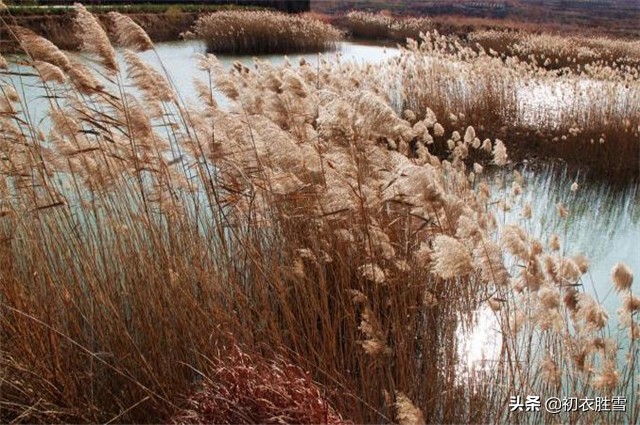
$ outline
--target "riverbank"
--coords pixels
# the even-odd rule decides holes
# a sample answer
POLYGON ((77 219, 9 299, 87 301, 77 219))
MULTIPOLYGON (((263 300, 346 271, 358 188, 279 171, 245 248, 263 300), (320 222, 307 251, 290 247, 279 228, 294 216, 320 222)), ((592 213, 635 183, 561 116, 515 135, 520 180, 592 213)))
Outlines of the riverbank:
MULTIPOLYGON (((190 30, 195 22, 201 14, 218 11, 233 10, 262 10, 262 8, 227 5, 199 5, 143 4, 145 5, 111 6, 96 6, 90 9, 105 28, 111 27, 106 14, 112 11, 126 14, 145 30, 154 42, 159 42, 179 40, 182 33, 190 30)), ((74 16, 73 7, 11 7, 8 14, 0 15, 4 17, 10 25, 18 25, 29 29, 53 42, 58 47, 65 50, 78 50, 80 43, 72 23, 74 16)), ((0 52, 15 52, 17 47, 4 26, 0 26, 0 52)))

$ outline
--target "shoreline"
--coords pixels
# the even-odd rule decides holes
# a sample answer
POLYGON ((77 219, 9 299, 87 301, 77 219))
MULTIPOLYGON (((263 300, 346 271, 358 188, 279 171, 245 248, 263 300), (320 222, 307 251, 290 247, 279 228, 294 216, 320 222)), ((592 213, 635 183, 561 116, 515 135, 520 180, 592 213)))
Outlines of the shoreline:
MULTIPOLYGON (((498 30, 537 33, 545 32, 561 35, 582 35, 605 36, 623 39, 640 39, 640 27, 626 25, 613 27, 601 25, 600 20, 594 17, 592 21, 579 21, 559 22, 552 20, 542 23, 523 20, 521 16, 487 17, 456 13, 444 14, 417 14, 433 20, 434 29, 445 35, 455 35, 464 40, 467 35, 475 31, 490 30, 498 30)), ((182 33, 190 30, 199 16, 205 13, 227 10, 248 9, 246 10, 264 9, 248 6, 243 6, 148 4, 147 5, 95 6, 91 8, 103 25, 108 28, 109 23, 105 15, 112 10, 128 15, 146 31, 154 42, 174 41, 179 40, 182 33)), ((11 25, 19 25, 29 29, 50 40, 60 48, 67 50, 78 50, 79 43, 71 23, 74 10, 69 7, 13 7, 9 9, 9 13, 0 14, 11 25)), ((344 12, 328 14, 312 11, 315 17, 334 26, 348 34, 349 28, 344 12)), ((15 49, 5 28, 0 28, 0 53, 13 53, 15 49)), ((405 41, 389 38, 364 37, 359 35, 352 38, 359 41, 364 40, 385 43, 395 43, 405 41)), ((625 21, 633 19, 629 16, 625 21)))
MULTIPOLYGON (((73 10, 66 10, 62 13, 48 14, 10 15, 7 23, 24 27, 49 40, 63 50, 79 50, 80 42, 77 36, 72 22, 73 18, 73 10)), ((179 34, 189 31, 198 17, 209 10, 189 12, 182 11, 178 8, 168 8, 163 13, 153 12, 128 13, 121 9, 113 9, 130 17, 146 31, 153 42, 177 41, 181 39, 179 34)), ((0 53, 15 53, 18 49, 3 25, 0 29, 0 53)), ((102 13, 95 14, 106 29, 110 26, 106 12, 111 10, 106 10, 102 13)))

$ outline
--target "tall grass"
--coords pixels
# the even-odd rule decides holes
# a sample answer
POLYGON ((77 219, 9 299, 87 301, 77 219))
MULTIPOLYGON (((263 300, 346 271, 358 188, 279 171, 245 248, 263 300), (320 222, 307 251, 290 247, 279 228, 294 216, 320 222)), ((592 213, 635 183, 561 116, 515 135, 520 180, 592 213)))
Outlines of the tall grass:
POLYGON ((578 68, 590 65, 621 67, 630 66, 637 72, 640 61, 640 41, 617 39, 606 37, 591 37, 580 35, 563 36, 546 33, 537 34, 532 32, 525 32, 488 30, 469 33, 469 40, 478 43, 486 50, 492 49, 499 53, 503 53, 509 56, 516 56, 521 60, 534 62, 547 69, 578 68))
MULTIPOLYGON (((640 82, 636 69, 628 65, 614 67, 594 64, 576 72, 564 67, 560 73, 556 70, 546 70, 534 63, 520 61, 517 57, 503 56, 492 50, 486 51, 467 47, 458 39, 433 32, 424 35, 420 42, 410 42, 400 55, 379 73, 370 72, 362 66, 343 71, 362 75, 362 84, 376 90, 387 98, 399 114, 408 108, 420 119, 433 120, 432 114, 439 117, 440 125, 462 133, 469 124, 484 131, 485 136, 504 139, 514 153, 565 159, 575 165, 586 166, 594 173, 626 181, 638 178, 637 159, 640 154, 640 82)), ((446 148, 447 135, 431 133, 437 146, 446 148)))
POLYGON ((271 53, 314 52, 329 50, 335 48, 335 44, 341 37, 341 32, 332 26, 309 16, 296 16, 267 11, 229 11, 203 15, 195 22, 193 30, 196 37, 201 38, 206 42, 208 51, 218 53, 237 53, 248 54, 271 53))
POLYGON ((388 40, 398 41, 404 43, 407 38, 417 39, 421 32, 428 32, 433 30, 433 23, 430 18, 424 17, 396 17, 382 13, 373 13, 358 11, 352 11, 346 14, 345 28, 354 36, 357 37, 388 40))
MULTIPOLYGON (((216 413, 215 421, 279 421, 273 412, 281 408, 292 420, 378 422, 502 422, 514 419, 507 406, 509 396, 526 394, 557 395, 564 384, 579 396, 629 394, 628 412, 601 413, 597 420, 636 422, 639 406, 635 393, 638 298, 632 294, 632 277, 623 266, 615 273, 626 327, 609 335, 602 307, 580 285, 587 263, 557 248, 559 240, 541 241, 527 232, 527 213, 522 228, 500 226, 498 204, 517 203, 523 182, 517 177, 511 192, 492 193, 477 163, 471 172, 463 161, 471 151, 482 150, 499 167, 508 161, 503 142, 495 140, 476 145, 482 135, 469 126, 463 137, 452 135, 453 156, 443 161, 430 153, 431 132, 441 132, 435 116, 417 119, 413 110, 400 117, 384 99, 361 83, 362 75, 345 75, 349 67, 334 61, 277 68, 257 60, 253 70, 239 65, 227 71, 213 55, 200 57, 199 104, 184 105, 169 78, 127 50, 123 68, 98 22, 81 6, 76 6, 78 23, 95 68, 81 67, 52 44, 30 32, 12 29, 27 56, 22 63, 43 87, 50 110, 47 120, 34 121, 20 85, 3 63, 0 103, 0 311, 0 419, 9 422, 146 422, 208 420, 207 411, 216 413), (459 328, 472 329, 477 309, 492 307, 500 336, 498 357, 480 368, 468 368, 461 357, 459 328), (227 96, 230 106, 223 110, 216 103, 216 94, 227 96), (628 348, 630 363, 615 363, 614 358, 628 348)), ((118 16, 119 42, 131 50, 148 48, 143 30, 118 16)), ((569 415, 551 416, 541 412, 517 417, 518 421, 569 420, 569 415)), ((367 70, 381 73, 385 64, 367 70)))

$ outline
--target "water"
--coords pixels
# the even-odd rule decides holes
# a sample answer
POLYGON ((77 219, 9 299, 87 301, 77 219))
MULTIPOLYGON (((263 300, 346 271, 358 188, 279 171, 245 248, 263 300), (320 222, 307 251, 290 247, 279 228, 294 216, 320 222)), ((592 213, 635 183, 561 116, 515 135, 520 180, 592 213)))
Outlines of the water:
MULTIPOLYGON (((197 54, 205 54, 205 45, 199 41, 186 41, 182 42, 174 42, 156 43, 157 57, 155 52, 145 52, 141 56, 155 66, 159 68, 158 56, 168 71, 174 83, 185 100, 195 99, 195 91, 193 83, 194 77, 205 78, 205 73, 197 69, 197 54)), ((343 60, 350 60, 375 63, 384 61, 400 54, 399 49, 392 47, 386 47, 374 44, 361 42, 344 42, 338 43, 337 50, 333 52, 283 55, 279 54, 265 55, 217 55, 218 59, 228 68, 236 61, 248 67, 252 67, 254 58, 270 62, 275 65, 282 65, 287 59, 293 64, 298 64, 303 57, 307 62, 316 65, 321 57, 331 58, 340 55, 343 60)))
MULTIPOLYGON (((604 182, 593 182, 583 181, 580 175, 569 175, 564 166, 550 164, 533 170, 524 168, 523 174, 527 183, 523 193, 512 205, 512 209, 499 217, 500 223, 520 225, 532 236, 547 244, 551 235, 556 234, 561 238, 561 251, 568 256, 581 253, 589 259, 589 271, 582 278, 583 290, 592 295, 605 307, 609 315, 609 324, 612 334, 617 334, 619 323, 616 311, 621 307, 621 298, 613 289, 610 276, 613 266, 618 262, 624 262, 630 266, 636 276, 631 291, 639 295, 640 253, 640 187, 636 185, 624 187, 615 187, 604 182), (532 209, 532 219, 526 221, 521 215, 524 204, 529 203, 532 209), (570 213, 564 220, 557 213, 557 203, 562 203, 570 213), (573 182, 578 182, 578 190, 572 193, 571 186, 573 182)), ((478 312, 476 328, 468 332, 459 331, 463 339, 459 352, 467 366, 476 367, 486 360, 496 360, 500 352, 500 336, 494 314, 488 308, 478 312)), ((500 184, 494 183, 494 193, 499 193, 500 184)), ((503 181, 512 181, 508 175, 503 181)))
MULTIPOLYGON (((197 55, 206 53, 205 44, 198 40, 155 43, 155 51, 144 52, 139 55, 153 67, 164 74, 163 66, 184 102, 196 101, 196 91, 193 82, 195 78, 206 79, 206 73, 197 68, 197 55)), ((365 42, 354 42, 344 41, 339 43, 335 51, 323 53, 291 54, 287 56, 279 54, 271 55, 220 55, 216 56, 228 70, 236 60, 248 67, 252 67, 254 58, 270 62, 275 65, 281 65, 287 60, 296 65, 302 58, 315 66, 321 57, 330 58, 340 55, 343 60, 374 63, 381 62, 400 54, 399 48, 393 47, 388 47, 365 42)), ((27 101, 32 119, 36 122, 46 117, 49 106, 48 100, 43 97, 44 92, 40 86, 39 80, 34 77, 24 76, 15 76, 11 78, 17 87, 25 89, 24 97, 27 101)), ((85 55, 71 52, 70 56, 91 66, 90 58, 85 55)), ((118 61, 122 71, 127 70, 121 50, 117 50, 118 61)), ((20 72, 33 72, 31 68, 12 65, 10 70, 20 72)), ((226 103, 226 99, 219 95, 217 99, 222 106, 226 103)), ((131 91, 137 92, 132 86, 131 91)))

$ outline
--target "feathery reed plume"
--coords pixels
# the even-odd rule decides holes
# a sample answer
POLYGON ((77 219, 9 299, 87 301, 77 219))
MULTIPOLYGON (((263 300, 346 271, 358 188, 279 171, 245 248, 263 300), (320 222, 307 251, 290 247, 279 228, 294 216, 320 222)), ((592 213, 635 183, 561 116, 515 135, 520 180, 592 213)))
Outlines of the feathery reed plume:
POLYGON ((436 275, 444 279, 459 277, 467 275, 473 272, 472 258, 466 246, 458 240, 452 237, 445 235, 437 235, 434 239, 433 243, 432 262, 432 272, 436 275))
POLYGON ((18 40, 23 50, 34 60, 48 62, 66 71, 71 68, 71 64, 67 56, 62 52, 52 43, 48 40, 39 36, 30 30, 22 27, 13 27, 12 32, 18 40))
POLYGON ((548 285, 543 285, 537 292, 540 302, 541 306, 548 310, 555 309, 560 306, 560 296, 559 291, 555 288, 548 285))
POLYGON ((0 11, 6 10, 7 8, 7 6, 0 0, 0 11))
POLYGON ((380 284, 384 283, 386 279, 384 271, 377 264, 370 263, 362 265, 358 268, 361 278, 367 280, 376 284, 380 284))
POLYGON ((199 53, 198 58, 198 69, 208 72, 215 85, 215 87, 231 100, 235 100, 239 97, 239 93, 235 83, 216 56, 212 54, 200 55, 199 53))
POLYGON ((15 88, 9 85, 3 84, 4 85, 0 86, 2 88, 2 92, 6 99, 13 103, 18 102, 20 98, 19 97, 17 92, 15 88))
POLYGON ((573 259, 569 258, 563 258, 559 264, 559 270, 556 271, 556 274, 560 276, 567 282, 573 284, 577 282, 580 278, 582 274, 581 270, 577 263, 573 259))
POLYGON ((513 225, 507 225, 503 231, 502 240, 502 244, 508 249, 510 253, 525 261, 529 259, 529 250, 526 243, 527 239, 527 235, 521 227, 513 225))
POLYGON ((558 202, 556 205, 557 210, 559 217, 564 219, 565 218, 568 216, 568 212, 564 206, 561 202, 558 202))
POLYGON ((42 80, 46 82, 51 81, 57 82, 61 84, 65 82, 67 78, 62 70, 57 66, 48 62, 38 61, 37 60, 32 63, 32 65, 36 70, 39 74, 42 80))
POLYGON ((441 137, 444 135, 445 131, 444 127, 439 123, 436 122, 434 125, 434 135, 437 137, 441 137))
POLYGON ((493 160, 496 165, 501 166, 506 165, 508 157, 506 148, 504 144, 501 140, 497 139, 496 138, 492 153, 493 155, 493 160))
POLYGON ((623 306, 624 310, 630 313, 636 312, 640 311, 640 297, 637 296, 630 293, 627 293, 623 298, 623 306))
POLYGON ((85 65, 79 62, 70 62, 70 68, 66 70, 67 75, 69 79, 80 92, 86 94, 92 94, 103 90, 104 88, 101 82, 97 79, 92 71, 85 65))
POLYGON ((595 375, 591 383, 592 386, 597 389, 611 391, 616 389, 620 382, 620 374, 616 367, 614 362, 608 360, 602 367, 598 374, 595 375))
POLYGON ((395 396, 396 396, 395 406, 396 412, 395 419, 399 425, 424 425, 425 423, 424 415, 420 409, 414 405, 412 401, 402 392, 396 392, 395 396))
POLYGON ((587 257, 581 254, 578 254, 574 256, 573 255, 572 260, 578 268, 580 274, 585 274, 588 272, 589 268, 589 261, 587 257))
POLYGON ((465 240, 472 239, 476 237, 481 235, 479 226, 475 220, 463 214, 458 220, 456 233, 456 237, 461 240, 465 240))
POLYGON ((633 281, 633 273, 630 267, 626 263, 620 262, 614 265, 611 272, 611 279, 617 292, 629 291, 632 285, 633 281))
POLYGON ((127 64, 127 74, 132 80, 143 92, 146 98, 149 102, 154 103, 159 101, 170 102, 175 99, 174 91, 167 79, 145 62, 135 53, 129 50, 125 50, 124 57, 127 64))
POLYGON ((5 58, 0 54, 0 69, 6 69, 8 68, 8 64, 5 58))
POLYGON ((115 72, 119 70, 118 64, 115 52, 110 42, 106 33, 99 22, 94 15, 90 12, 80 3, 74 3, 74 7, 76 14, 74 20, 74 24, 80 29, 80 39, 82 40, 81 49, 90 52, 96 53, 100 58, 105 67, 109 70, 115 72))
POLYGON ((391 355, 391 349, 386 344, 386 335, 370 307, 366 306, 362 314, 359 330, 365 334, 366 339, 360 342, 360 344, 368 355, 374 357, 391 355))
POLYGON ((146 31, 135 22, 128 16, 115 12, 109 12, 108 15, 113 25, 113 30, 118 44, 123 47, 137 51, 144 51, 153 49, 153 44, 146 31))
POLYGON ((480 271, 482 282, 503 286, 509 284, 510 276, 505 267, 502 255, 502 251, 498 244, 487 238, 479 240, 473 252, 474 262, 477 267, 480 271))
POLYGON ((530 203, 528 202, 524 205, 522 213, 522 217, 526 219, 531 219, 532 215, 532 208, 530 203))
POLYGON ((543 379, 548 382, 552 385, 559 385, 561 382, 562 372, 556 363, 547 352, 541 364, 541 368, 543 379))
POLYGON ((582 293, 577 295, 578 302, 577 305, 577 316, 584 324, 586 329, 591 331, 603 329, 606 324, 609 316, 604 307, 597 303, 597 302, 590 294, 582 293))

